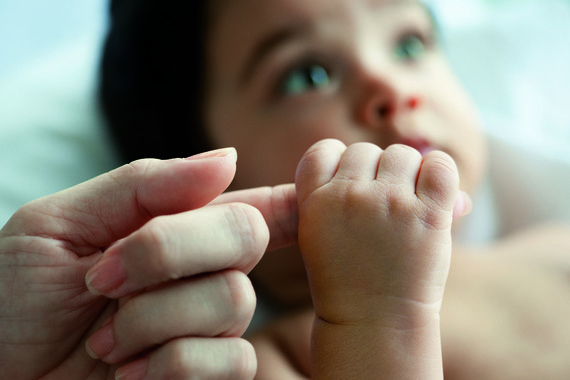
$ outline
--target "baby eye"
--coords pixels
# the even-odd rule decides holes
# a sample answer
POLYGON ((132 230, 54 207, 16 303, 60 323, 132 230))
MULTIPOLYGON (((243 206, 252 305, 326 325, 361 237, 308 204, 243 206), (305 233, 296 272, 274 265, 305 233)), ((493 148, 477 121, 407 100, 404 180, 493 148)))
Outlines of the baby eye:
POLYGON ((297 68, 287 74, 282 84, 282 92, 286 95, 295 95, 310 91, 317 90, 327 86, 330 82, 330 77, 329 73, 322 65, 316 64, 309 64, 297 68))
POLYGON ((420 36, 414 34, 410 34, 403 37, 397 42, 394 53, 396 58, 399 60, 407 62, 411 62, 419 60, 426 52, 427 48, 426 43, 420 36))

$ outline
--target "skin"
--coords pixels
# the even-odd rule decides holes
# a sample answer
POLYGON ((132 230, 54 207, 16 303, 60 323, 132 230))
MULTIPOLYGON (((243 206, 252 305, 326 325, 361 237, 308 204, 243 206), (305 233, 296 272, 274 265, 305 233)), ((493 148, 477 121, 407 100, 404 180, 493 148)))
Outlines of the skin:
MULTIPOLYGON (((292 182, 298 162, 309 147, 321 139, 336 138, 348 146, 365 141, 385 149, 392 144, 407 144, 417 148, 438 149, 450 155, 456 164, 462 189, 470 193, 477 185, 485 166, 485 150, 473 107, 450 70, 444 56, 436 46, 418 61, 394 60, 398 30, 403 25, 429 26, 428 19, 418 6, 401 2, 342 0, 276 0, 269 4, 261 0, 225 0, 216 2, 209 42, 209 69, 206 117, 211 139, 220 146, 233 145, 242 153, 234 188, 292 182), (279 92, 285 78, 308 59, 330 71, 330 81, 324 86, 314 86, 293 95, 279 92), (259 43, 279 29, 298 24, 309 25, 304 34, 292 34, 298 38, 282 39, 249 70, 259 43), (410 108, 410 99, 420 99, 419 105, 410 108)), ((567 282, 570 246, 567 226, 537 227, 485 246, 467 247, 455 245, 446 297, 442 311, 442 336, 446 379, 532 379, 543 376, 563 380, 568 374, 567 345, 570 333, 564 317, 570 310, 567 299, 570 290, 567 282), (499 306, 517 304, 512 309, 499 306)), ((261 357, 258 378, 275 378, 271 368, 283 368, 281 379, 308 378, 311 372, 303 353, 309 352, 307 332, 314 321, 311 310, 284 320, 251 338, 261 357)), ((297 247, 267 254, 250 275, 257 285, 281 302, 296 307, 311 302, 304 265, 297 247)))
MULTIPOLYGON (((401 223, 404 219, 425 226, 426 219, 443 221, 444 230, 411 229, 430 244, 435 238, 429 234, 444 235, 443 244, 426 252, 435 266, 449 266, 450 208, 455 191, 435 191, 444 208, 416 201, 438 188, 436 175, 427 175, 437 183, 418 188, 422 171, 381 170, 374 178, 365 167, 382 167, 382 156, 392 157, 393 169, 434 162, 456 163, 463 190, 472 190, 481 172, 480 143, 471 107, 438 52, 429 53, 431 65, 387 60, 385 34, 378 31, 379 41, 367 38, 368 31, 390 26, 371 19, 378 4, 372 1, 280 1, 270 4, 249 0, 239 2, 248 13, 240 13, 237 0, 225 0, 214 14, 207 113, 212 138, 222 147, 227 136, 244 154, 234 188, 247 188, 257 183, 275 184, 293 181, 297 163, 310 145, 331 136, 347 143, 326 141, 312 147, 322 153, 313 165, 300 165, 298 189, 303 193, 300 238, 317 307, 282 320, 251 340, 259 352, 258 378, 273 378, 278 367, 281 379, 310 377, 311 367, 319 369, 314 375, 329 378, 326 370, 348 370, 349 375, 376 365, 397 371, 408 367, 419 378, 441 377, 441 358, 434 356, 418 367, 414 357, 438 351, 439 326, 434 324, 412 336, 422 341, 410 355, 394 350, 383 351, 397 361, 367 355, 381 350, 346 351, 340 340, 360 349, 381 341, 400 349, 411 336, 386 334, 365 323, 346 331, 343 320, 370 321, 362 317, 402 308, 399 303, 353 302, 346 315, 331 315, 329 284, 348 301, 362 292, 351 281, 362 273, 365 285, 386 287, 370 279, 370 268, 352 268, 337 284, 329 276, 344 275, 348 253, 343 247, 328 258, 313 241, 313 236, 326 242, 337 229, 349 245, 356 235, 371 245, 357 253, 363 258, 389 264, 439 285, 436 290, 421 284, 393 288, 401 299, 431 301, 437 306, 446 272, 418 271, 426 257, 412 247, 400 256, 373 239, 379 234, 361 227, 372 207, 395 205, 386 197, 397 184, 408 183, 395 199, 404 200, 399 216, 374 213, 374 223, 393 224, 397 244, 409 230, 401 223), (330 85, 271 103, 264 101, 273 61, 258 65, 246 90, 239 90, 236 75, 255 42, 248 39, 258 28, 290 21, 292 16, 312 20, 323 11, 341 23, 330 29, 327 24, 315 29, 334 38, 335 43, 318 34, 318 47, 339 49, 340 74, 330 85), (331 202, 348 167, 354 176, 349 182, 376 189, 355 204, 353 217, 339 216, 347 200, 331 202), (315 341, 335 342, 308 347, 315 314, 326 328, 315 327, 315 341), (415 152, 392 144, 407 143, 426 153, 422 159, 415 152), (330 363, 354 363, 357 368, 331 367, 330 363), (327 186, 314 188, 315 178, 323 179, 327 186), (433 73, 424 76, 416 71, 432 67, 433 73), (440 73, 439 82, 430 82, 431 75, 440 73), (331 175, 330 160, 340 170, 331 175), (251 16, 260 17, 255 23, 245 22, 251 16), (252 80, 263 68, 266 76, 252 80), (356 144, 368 140, 378 146, 356 144), (433 147, 450 155, 430 152, 433 147), (314 264, 325 256, 326 265, 314 264), (387 174, 392 180, 376 182, 387 174), (240 37, 240 45, 227 40, 240 37), (379 340, 367 339, 372 331, 379 340), (319 351, 337 347, 338 352, 319 351)), ((257 361, 250 343, 239 338, 252 317, 255 295, 246 275, 266 250, 290 244, 296 240, 296 196, 292 185, 221 194, 234 177, 235 157, 226 150, 190 160, 139 161, 59 194, 33 202, 18 211, 0 233, 0 378, 52 378, 111 379, 117 374, 120 378, 253 377, 257 361), (190 238, 198 231, 201 239, 190 238)), ((487 255, 473 256, 455 253, 442 312, 444 342, 448 341, 446 378, 505 379, 566 378, 569 371, 564 349, 570 339, 565 316, 570 312, 567 300, 570 246, 566 227, 531 230, 486 248, 487 255)), ((267 255, 268 260, 294 279, 306 277, 297 250, 267 255)), ((410 321, 431 320, 439 314, 438 307, 401 312, 410 321)), ((267 267, 262 264, 256 278, 269 289, 278 290, 287 278, 263 279, 267 267)), ((281 296, 297 303, 309 289, 300 279, 297 294, 281 296)), ((397 281, 399 276, 385 275, 384 281, 397 281)), ((396 378, 404 378, 400 372, 389 372, 396 378)))
MULTIPOLYGON (((428 42, 434 32, 431 20, 423 7, 414 2, 400 1, 321 1, 281 0, 267 4, 260 0, 231 1, 216 1, 209 43, 209 75, 206 118, 212 140, 219 146, 235 146, 240 153, 240 160, 233 189, 293 182, 298 162, 307 149, 316 142, 328 138, 335 138, 348 145, 364 141, 376 144, 384 149, 393 144, 407 144, 426 152, 436 149, 447 153, 456 161, 461 180, 461 188, 466 191, 474 190, 484 168, 484 146, 474 108, 453 74, 437 44, 426 43, 426 51, 417 58, 403 59, 396 56, 397 49, 405 43, 405 36, 416 35, 428 42), (295 94, 286 94, 279 90, 289 75, 306 62, 321 65, 329 71, 330 83, 322 88, 307 87, 305 91, 295 94), (294 37, 282 40, 260 58, 258 54, 260 44, 283 29, 308 24, 306 34, 293 33, 294 37), (409 106, 411 98, 421 99, 416 107, 409 106), (225 65, 230 60, 235 64, 225 65)), ((307 285, 302 262, 297 250, 291 249, 273 254, 261 262, 252 275, 261 288, 270 292, 282 302, 296 304, 307 301, 307 285)))
POLYGON ((380 374, 389 379, 443 379, 439 317, 451 255, 451 229, 454 206, 458 197, 459 178, 453 159, 441 152, 432 152, 423 157, 417 151, 402 145, 394 145, 383 151, 374 145, 362 143, 346 147, 338 141, 325 140, 311 147, 299 164, 296 181, 299 204, 299 242, 306 265, 316 315, 312 333, 311 374, 312 379, 376 378, 380 374))
POLYGON ((251 344, 240 338, 250 321, 255 307, 255 295, 247 274, 268 247, 291 244, 296 238, 297 211, 293 186, 255 189, 218 196, 231 181, 235 172, 235 150, 229 149, 183 160, 140 160, 60 193, 33 202, 20 209, 0 231, 0 294, 2 298, 0 313, 0 377, 14 379, 96 379, 135 378, 184 378, 191 374, 209 378, 233 375, 250 379, 256 371, 256 358, 251 344))

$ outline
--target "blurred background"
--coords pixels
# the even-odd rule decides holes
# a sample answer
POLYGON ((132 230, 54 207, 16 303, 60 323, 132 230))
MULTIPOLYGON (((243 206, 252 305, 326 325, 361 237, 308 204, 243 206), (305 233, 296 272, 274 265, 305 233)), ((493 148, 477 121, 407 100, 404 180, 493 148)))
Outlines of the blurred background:
MULTIPOLYGON (((429 0, 441 25, 444 46, 454 67, 478 106, 490 143, 490 172, 472 219, 479 223, 483 217, 488 228, 465 238, 483 240, 540 220, 555 218, 570 220, 570 201, 567 196, 570 182, 570 0, 429 0)), ((23 203, 68 187, 115 167, 117 162, 111 142, 102 126, 94 101, 98 54, 106 26, 107 0, 0 0, 0 227, 23 203)))
POLYGON ((0 227, 22 205, 33 199, 67 188, 113 168, 116 164, 111 143, 101 124, 94 101, 98 54, 106 28, 106 13, 108 5, 106 0, 0 0, 0 227))
POLYGON ((12 75, 23 68, 40 61, 42 57, 48 57, 59 51, 62 52, 76 43, 85 43, 89 41, 96 44, 104 31, 105 25, 105 11, 107 2, 103 0, 51 0, 47 1, 35 0, 0 0, 0 78, 12 75))

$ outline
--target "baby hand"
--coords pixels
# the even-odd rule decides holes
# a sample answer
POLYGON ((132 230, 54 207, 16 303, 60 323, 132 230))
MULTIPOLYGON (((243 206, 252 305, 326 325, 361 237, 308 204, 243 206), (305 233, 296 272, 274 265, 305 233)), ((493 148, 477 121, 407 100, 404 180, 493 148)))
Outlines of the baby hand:
MULTIPOLYGON (((401 145, 394 145, 383 151, 373 144, 359 143, 348 147, 336 140, 324 140, 311 147, 301 160, 297 172, 296 182, 299 205, 299 243, 306 265, 318 324, 333 326, 367 327, 368 335, 354 344, 361 347, 366 340, 374 340, 372 333, 377 326, 394 331, 418 331, 427 326, 434 327, 429 335, 436 350, 439 345, 439 313, 450 263, 451 249, 451 228, 459 184, 457 169, 452 159, 442 152, 432 152, 423 157, 414 149, 401 145)), ((313 342, 318 346, 320 337, 332 345, 331 334, 313 336, 313 342)), ((390 351, 390 341, 380 345, 390 351)), ((422 355, 421 346, 418 351, 408 350, 422 355)), ((372 358, 374 364, 380 362, 372 358)))

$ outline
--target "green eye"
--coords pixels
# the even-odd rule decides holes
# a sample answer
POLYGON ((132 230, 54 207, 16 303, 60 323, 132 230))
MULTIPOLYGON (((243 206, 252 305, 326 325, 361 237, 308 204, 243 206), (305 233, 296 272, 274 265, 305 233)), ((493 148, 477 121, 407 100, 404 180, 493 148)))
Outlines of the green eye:
POLYGON ((330 79, 328 71, 320 65, 316 64, 311 64, 294 70, 287 75, 282 86, 282 91, 287 95, 294 95, 303 93, 309 91, 320 89, 326 86, 330 83, 330 79))
POLYGON ((425 53, 427 49, 425 44, 422 39, 417 36, 413 35, 408 35, 401 39, 398 43, 395 49, 395 55, 398 60, 407 61, 415 61, 422 57, 425 53))

